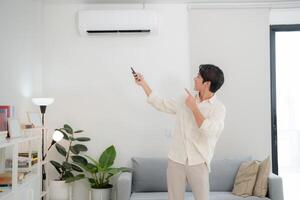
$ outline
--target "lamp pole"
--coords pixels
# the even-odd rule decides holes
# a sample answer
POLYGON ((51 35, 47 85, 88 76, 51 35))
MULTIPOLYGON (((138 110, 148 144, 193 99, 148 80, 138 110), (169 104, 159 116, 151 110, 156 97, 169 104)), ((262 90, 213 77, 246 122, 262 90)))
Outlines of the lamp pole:
MULTIPOLYGON (((45 150, 44 151, 45 141, 45 114, 47 106, 53 103, 54 101, 54 99, 52 98, 34 98, 33 97, 32 102, 40 107, 40 109, 42 116, 42 152, 42 159, 40 159, 44 162, 46 157, 45 150)), ((45 191, 46 188, 45 187, 46 176, 45 163, 43 163, 42 166, 42 191, 45 191)), ((44 197, 41 198, 44 199, 44 197)))
MULTIPOLYGON (((46 160, 45 159, 45 153, 44 149, 45 143, 45 132, 44 128, 45 124, 44 118, 45 118, 46 107, 48 106, 44 105, 40 105, 40 109, 42 116, 42 127, 43 125, 42 132, 42 161, 46 160)), ((44 187, 44 182, 46 179, 45 163, 44 165, 43 163, 42 168, 42 190, 46 189, 44 187)))

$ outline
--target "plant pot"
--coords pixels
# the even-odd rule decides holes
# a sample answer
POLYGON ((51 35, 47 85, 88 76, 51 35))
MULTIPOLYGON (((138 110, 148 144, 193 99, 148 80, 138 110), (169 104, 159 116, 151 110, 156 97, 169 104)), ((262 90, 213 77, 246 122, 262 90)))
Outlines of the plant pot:
POLYGON ((91 188, 91 200, 110 200, 111 198, 111 192, 112 188, 98 189, 91 188))
POLYGON ((49 192, 50 200, 69 200, 71 199, 72 189, 71 185, 69 183, 65 183, 65 181, 63 181, 51 180, 50 183, 49 188, 49 192))

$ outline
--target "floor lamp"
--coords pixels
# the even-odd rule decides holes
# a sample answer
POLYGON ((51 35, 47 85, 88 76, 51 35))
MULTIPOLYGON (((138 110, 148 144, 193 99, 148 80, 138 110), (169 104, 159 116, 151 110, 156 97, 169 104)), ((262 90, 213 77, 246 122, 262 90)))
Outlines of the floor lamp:
MULTIPOLYGON (((52 136, 52 141, 49 147, 48 146, 48 151, 50 150, 52 146, 62 140, 64 136, 60 131, 56 130, 55 131, 52 136)), ((43 158, 43 160, 46 158, 47 154, 46 152, 43 158)))
MULTIPOLYGON (((45 132, 44 128, 45 122, 44 117, 45 119, 45 114, 47 106, 51 105, 54 101, 54 99, 52 98, 33 98, 32 101, 34 104, 39 106, 42 116, 42 127, 43 125, 42 132, 42 161, 44 161, 46 156, 44 149, 45 143, 45 132)), ((46 180, 46 173, 44 163, 42 166, 42 190, 44 190, 44 180, 46 180)))

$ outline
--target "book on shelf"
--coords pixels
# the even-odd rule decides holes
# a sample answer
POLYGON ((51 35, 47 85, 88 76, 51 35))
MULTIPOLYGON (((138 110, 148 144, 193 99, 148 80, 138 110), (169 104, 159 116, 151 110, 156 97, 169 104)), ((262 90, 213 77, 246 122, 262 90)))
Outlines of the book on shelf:
POLYGON ((0 138, 0 142, 4 142, 7 137, 9 137, 9 129, 8 124, 9 118, 15 117, 15 110, 14 106, 8 105, 0 105, 0 138))
MULTIPOLYGON (((37 163, 38 161, 37 153, 34 152, 31 157, 30 159, 29 157, 29 153, 19 153, 18 162, 18 168, 28 168, 29 166, 30 161, 32 166, 33 165, 37 163)), ((5 167, 8 168, 12 168, 12 158, 11 160, 10 158, 5 160, 5 167)))
POLYGON ((7 185, 3 186, 0 185, 0 193, 5 192, 11 190, 11 185, 7 185))
POLYGON ((3 186, 8 186, 12 184, 12 177, 11 179, 12 174, 11 173, 7 173, 8 172, 4 173, 1 173, 0 176, 0 185, 3 186))
MULTIPOLYGON (((11 186, 12 184, 12 173, 8 171, 6 172, 0 173, 0 187, 2 187, 11 186)), ((24 181, 25 176, 29 173, 27 172, 18 172, 18 176, 17 179, 20 183, 23 179, 24 181)))
MULTIPOLYGON (((31 159, 32 157, 31 163, 32 161, 31 165, 33 165, 37 163, 38 161, 38 152, 34 151, 31 153, 31 159)), ((29 157, 29 153, 27 152, 21 152, 17 155, 19 155, 19 157, 27 157, 28 158, 29 157)))
POLYGON ((0 105, 0 131, 8 131, 8 119, 11 115, 11 110, 10 106, 4 105, 0 105))
MULTIPOLYGON (((26 158, 26 160, 21 158, 20 156, 18 159, 18 168, 25 168, 29 167, 29 165, 30 159, 26 158)), ((5 168, 12 168, 12 161, 13 163, 12 159, 6 159, 5 162, 5 168)))
MULTIPOLYGON (((29 153, 27 152, 21 152, 17 154, 20 156, 25 157, 29 157, 29 153)), ((35 151, 34 150, 31 154, 32 158, 37 158, 38 157, 38 153, 35 151)))

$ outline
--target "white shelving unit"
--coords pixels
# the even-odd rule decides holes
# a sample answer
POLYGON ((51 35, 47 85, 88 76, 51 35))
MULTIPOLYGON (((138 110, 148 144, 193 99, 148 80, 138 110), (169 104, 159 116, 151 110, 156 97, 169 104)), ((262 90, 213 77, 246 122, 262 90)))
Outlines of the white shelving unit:
POLYGON ((17 138, 7 140, 0 143, 0 173, 5 173, 3 172, 11 173, 12 181, 11 187, 6 191, 0 193, 0 200, 14 200, 18 199, 27 200, 36 200, 40 199, 41 192, 41 136, 32 134, 25 134, 24 136, 17 138), (25 168, 19 168, 18 163, 19 155, 19 151, 22 145, 27 147, 28 157, 30 159, 28 162, 28 167, 24 169, 25 168), (34 151, 38 151, 37 152, 38 161, 33 165, 31 165, 31 161, 33 149, 33 143, 35 147, 34 151), (22 170, 26 170, 28 173, 22 181, 18 181, 18 173, 22 170), (5 168, 5 161, 9 157, 12 161, 12 168, 5 168))
POLYGON ((39 145, 40 149, 39 163, 40 173, 40 194, 39 199, 44 200, 49 200, 49 181, 48 177, 49 175, 48 170, 48 166, 49 160, 47 159, 47 155, 46 157, 43 161, 42 158, 42 135, 42 130, 44 133, 44 153, 47 154, 48 154, 48 147, 47 145, 49 144, 48 137, 48 128, 46 127, 39 127, 35 128, 24 129, 24 134, 36 132, 40 135, 40 141, 39 145), (42 166, 46 167, 45 168, 46 175, 46 179, 44 182, 44 190, 42 187, 42 166))

